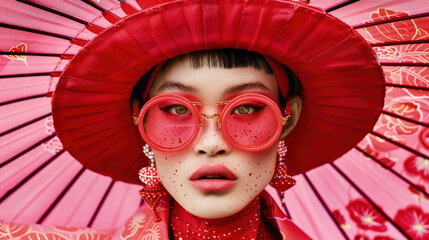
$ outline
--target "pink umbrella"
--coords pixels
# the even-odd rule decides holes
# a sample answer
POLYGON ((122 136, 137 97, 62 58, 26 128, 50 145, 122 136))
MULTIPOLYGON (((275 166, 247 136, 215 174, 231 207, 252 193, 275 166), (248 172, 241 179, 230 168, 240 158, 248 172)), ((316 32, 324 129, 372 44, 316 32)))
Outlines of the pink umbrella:
MULTIPOLYGON (((427 192, 429 177, 429 93, 429 6, 425 0, 349 0, 312 0, 310 4, 324 9, 353 27, 369 42, 378 56, 387 77, 385 107, 374 129, 356 147, 336 161, 295 177, 297 185, 284 194, 284 204, 291 219, 314 239, 429 239, 429 196, 427 192)), ((0 134, 0 221, 100 228, 118 228, 142 203, 138 193, 140 186, 123 183, 87 170, 64 150, 53 129, 50 104, 52 94, 61 73, 78 50, 103 30, 122 18, 134 13, 152 2, 148 0, 85 0, 79 1, 3 0, 0 7, 0 134)))

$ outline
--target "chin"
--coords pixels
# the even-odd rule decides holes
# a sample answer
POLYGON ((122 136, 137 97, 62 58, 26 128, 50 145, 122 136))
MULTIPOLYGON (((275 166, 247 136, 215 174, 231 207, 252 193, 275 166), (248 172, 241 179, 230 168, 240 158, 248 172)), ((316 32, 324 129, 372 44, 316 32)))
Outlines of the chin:
POLYGON ((253 196, 244 196, 243 193, 232 192, 229 194, 203 194, 199 196, 194 196, 190 199, 175 199, 184 209, 193 215, 201 218, 210 219, 216 219, 228 217, 233 215, 239 212, 245 208, 251 201, 257 197, 257 195, 253 196))
POLYGON ((182 205, 187 211, 196 216, 207 219, 216 219, 228 217, 233 215, 244 209, 247 204, 238 203, 230 201, 223 201, 215 200, 217 201, 204 200, 197 205, 193 205, 196 206, 189 210, 184 206, 182 205))

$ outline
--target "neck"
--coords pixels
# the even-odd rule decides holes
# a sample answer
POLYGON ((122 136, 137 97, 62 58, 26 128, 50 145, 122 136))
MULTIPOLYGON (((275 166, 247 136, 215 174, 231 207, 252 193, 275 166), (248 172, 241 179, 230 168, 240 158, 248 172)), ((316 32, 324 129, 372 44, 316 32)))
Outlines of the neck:
POLYGON ((261 220, 260 197, 256 197, 252 202, 247 205, 244 209, 237 213, 228 217, 217 219, 206 219, 195 216, 191 214, 181 207, 178 203, 173 201, 170 221, 172 237, 177 240, 182 239, 260 239, 264 232, 263 221, 261 220))

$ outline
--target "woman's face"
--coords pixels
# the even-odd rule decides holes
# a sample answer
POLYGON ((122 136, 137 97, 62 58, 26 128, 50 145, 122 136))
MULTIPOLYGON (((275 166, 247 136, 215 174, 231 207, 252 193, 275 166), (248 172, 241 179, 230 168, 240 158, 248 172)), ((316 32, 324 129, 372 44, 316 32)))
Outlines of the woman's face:
MULTIPOLYGON (((196 216, 209 219, 227 217, 240 211, 254 199, 270 182, 275 171, 277 144, 261 152, 247 152, 236 149, 227 142, 219 128, 216 120, 208 119, 201 128, 197 137, 191 145, 183 150, 176 152, 164 152, 153 150, 155 157, 156 165, 162 184, 175 200, 189 212, 196 216), (229 178, 220 184, 215 183, 220 176, 229 178), (195 179, 205 179, 203 183, 195 179)), ((238 93, 255 92, 263 93, 278 101, 278 85, 274 74, 268 75, 262 70, 258 70, 251 67, 229 69, 204 66, 198 69, 191 68, 189 60, 171 64, 165 71, 158 75, 153 84, 149 96, 151 97, 166 93, 180 93, 189 94, 206 103, 223 101, 238 93)), ((201 112, 210 115, 218 113, 218 109, 212 106, 202 108, 201 112)))

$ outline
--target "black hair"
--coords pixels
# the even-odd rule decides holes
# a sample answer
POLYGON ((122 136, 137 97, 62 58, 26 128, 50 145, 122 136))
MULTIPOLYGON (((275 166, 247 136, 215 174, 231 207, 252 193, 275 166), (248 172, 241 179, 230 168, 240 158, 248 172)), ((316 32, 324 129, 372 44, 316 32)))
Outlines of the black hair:
MULTIPOLYGON (((166 61, 158 73, 159 74, 168 69, 174 62, 185 62, 184 60, 189 59, 192 68, 197 69, 207 65, 214 68, 218 67, 230 69, 231 68, 237 68, 250 67, 261 70, 270 75, 275 73, 269 64, 264 56, 258 53, 240 49, 229 49, 222 49, 202 50, 180 55, 166 61)), ((280 100, 280 107, 284 108, 286 104, 286 100, 300 93, 300 89, 302 89, 301 84, 298 78, 290 69, 285 66, 289 80, 289 96, 283 96, 279 90, 280 100)), ((154 68, 153 68, 145 74, 138 82, 133 89, 130 100, 137 99, 140 103, 140 109, 143 104, 142 93, 146 86, 148 80, 152 74, 154 68)))
POLYGON ((164 65, 168 68, 169 64, 173 62, 184 62, 184 60, 189 59, 192 68, 197 69, 202 67, 206 65, 210 68, 216 68, 216 67, 229 69, 234 68, 238 68, 251 67, 256 69, 261 70, 270 75, 275 73, 274 72, 266 60, 261 54, 240 49, 213 49, 211 50, 204 50, 192 52, 187 54, 181 55, 175 58, 167 60, 164 65))

